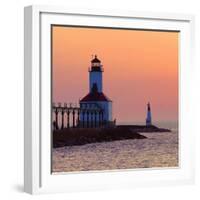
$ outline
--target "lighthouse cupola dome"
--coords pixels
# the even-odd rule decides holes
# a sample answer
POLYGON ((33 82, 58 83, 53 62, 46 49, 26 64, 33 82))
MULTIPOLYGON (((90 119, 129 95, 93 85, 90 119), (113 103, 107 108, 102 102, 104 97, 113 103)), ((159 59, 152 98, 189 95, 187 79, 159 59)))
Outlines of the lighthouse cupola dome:
POLYGON ((95 56, 91 61, 91 63, 101 63, 101 62, 97 57, 97 55, 95 55, 95 56))

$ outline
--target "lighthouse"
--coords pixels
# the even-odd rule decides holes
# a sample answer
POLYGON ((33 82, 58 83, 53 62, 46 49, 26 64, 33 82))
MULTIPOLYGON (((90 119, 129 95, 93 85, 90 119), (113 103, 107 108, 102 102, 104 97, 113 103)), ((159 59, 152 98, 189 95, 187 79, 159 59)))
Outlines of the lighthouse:
POLYGON ((151 112, 150 103, 148 103, 147 106, 147 113, 146 122, 146 126, 151 126, 152 124, 151 112))
POLYGON ((96 54, 95 56, 91 61, 91 65, 89 68, 89 93, 80 100, 80 108, 81 112, 80 113, 80 126, 84 126, 84 128, 86 124, 90 127, 94 125, 95 124, 100 124, 104 126, 108 126, 113 123, 112 116, 112 100, 109 99, 103 92, 103 67, 100 60, 96 57, 98 56, 96 54), (93 109, 94 110, 100 111, 98 112, 90 112, 88 111, 93 109))

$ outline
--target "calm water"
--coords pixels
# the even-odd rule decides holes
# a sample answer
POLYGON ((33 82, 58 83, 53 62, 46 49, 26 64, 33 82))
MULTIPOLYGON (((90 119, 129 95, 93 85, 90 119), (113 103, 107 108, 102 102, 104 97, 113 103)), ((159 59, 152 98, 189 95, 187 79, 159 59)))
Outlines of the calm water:
MULTIPOLYGON (((166 128, 172 130, 177 130, 178 128, 178 122, 174 121, 163 121, 159 122, 154 122, 154 125, 160 128, 166 128)), ((131 124, 144 125, 144 122, 139 122, 141 121, 137 122, 137 121, 135 122, 120 122, 117 124, 122 125, 127 125, 131 124)))
POLYGON ((163 167, 174 167, 178 166, 178 138, 177 123, 162 123, 156 124, 163 128, 171 128, 173 132, 159 133, 140 133, 143 135, 147 136, 147 139, 143 139, 125 140, 109 142, 98 143, 88 144, 80 146, 64 147, 53 149, 53 172, 61 172, 80 171, 101 170, 124 169, 140 168, 163 167))

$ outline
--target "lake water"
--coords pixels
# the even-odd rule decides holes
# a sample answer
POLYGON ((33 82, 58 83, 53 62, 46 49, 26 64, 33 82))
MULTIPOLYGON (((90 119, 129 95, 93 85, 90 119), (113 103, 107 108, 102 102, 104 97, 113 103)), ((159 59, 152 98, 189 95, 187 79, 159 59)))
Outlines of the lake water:
POLYGON ((95 143, 78 146, 65 147, 57 148, 53 149, 52 166, 54 172, 63 172, 80 171, 101 170, 124 169, 142 168, 163 167, 178 167, 178 134, 177 123, 159 123, 158 126, 164 128, 171 128, 173 132, 155 133, 140 133, 148 138, 146 139, 135 139, 115 141, 111 142, 95 143))

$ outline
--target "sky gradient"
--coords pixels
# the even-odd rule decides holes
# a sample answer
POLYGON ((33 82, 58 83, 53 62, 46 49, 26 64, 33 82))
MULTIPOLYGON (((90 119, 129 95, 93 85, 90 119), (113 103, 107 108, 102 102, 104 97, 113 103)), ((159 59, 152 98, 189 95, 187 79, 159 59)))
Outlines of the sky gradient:
POLYGON ((113 102, 113 118, 117 118, 117 122, 130 122, 145 121, 146 115, 146 105, 148 101, 151 103, 153 121, 178 121, 178 42, 179 32, 173 32, 150 31, 134 30, 129 30, 89 28, 53 26, 52 31, 52 65, 53 89, 52 93, 53 97, 53 102, 57 102, 78 103, 79 99, 86 95, 89 90, 89 77, 88 70, 93 55, 96 54, 101 61, 104 69, 103 76, 103 88, 104 94, 108 96, 113 102))

